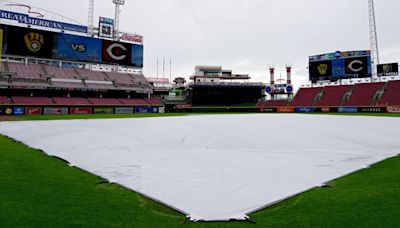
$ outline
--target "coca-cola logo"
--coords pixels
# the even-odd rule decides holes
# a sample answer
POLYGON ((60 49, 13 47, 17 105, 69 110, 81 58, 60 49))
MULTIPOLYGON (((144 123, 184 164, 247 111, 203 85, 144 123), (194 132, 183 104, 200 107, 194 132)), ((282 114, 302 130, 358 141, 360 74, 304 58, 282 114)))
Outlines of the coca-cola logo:
POLYGON ((121 37, 121 40, 132 42, 141 43, 143 42, 143 37, 139 35, 137 35, 125 33, 125 35, 124 33, 121 37))

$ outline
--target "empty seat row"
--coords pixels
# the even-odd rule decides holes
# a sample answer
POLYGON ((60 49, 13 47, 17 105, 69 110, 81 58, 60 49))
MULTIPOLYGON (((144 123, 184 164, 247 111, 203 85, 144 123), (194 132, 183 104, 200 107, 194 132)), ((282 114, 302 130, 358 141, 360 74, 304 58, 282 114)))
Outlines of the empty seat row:
POLYGON ((157 97, 153 97, 149 99, 131 98, 133 99, 101 98, 93 98, 73 97, 69 98, 63 97, 56 97, 52 98, 46 97, 36 97, 18 96, 14 96, 10 99, 4 96, 0 96, 0 104, 6 104, 29 105, 64 105, 68 106, 75 105, 99 105, 97 106, 106 105, 114 106, 123 105, 141 106, 158 105, 162 105, 161 98, 157 97))

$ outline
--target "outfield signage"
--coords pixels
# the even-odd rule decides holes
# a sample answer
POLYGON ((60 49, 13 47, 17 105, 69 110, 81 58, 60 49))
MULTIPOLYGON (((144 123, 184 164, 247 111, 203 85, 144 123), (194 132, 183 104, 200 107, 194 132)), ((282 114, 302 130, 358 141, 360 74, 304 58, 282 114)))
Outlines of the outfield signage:
POLYGON ((116 108, 115 109, 115 114, 130 114, 134 113, 134 108, 132 107, 118 107, 116 108))
POLYGON ((73 24, 60 22, 49 20, 34 17, 30 17, 29 15, 9 11, 1 10, 0 11, 0 18, 3 19, 15 21, 22 24, 31 25, 42 27, 50 28, 81 33, 87 33, 88 29, 86 26, 77 25, 73 24))
POLYGON ((25 110, 24 107, 14 107, 13 110, 14 115, 24 115, 25 114, 25 110))
POLYGON ((295 111, 297 113, 311 113, 316 112, 316 108, 309 107, 306 107, 302 108, 296 108, 295 111))
POLYGON ((356 107, 340 107, 339 109, 338 107, 338 112, 341 113, 356 113, 358 112, 358 108, 356 107))
POLYGON ((368 113, 382 113, 386 112, 386 108, 382 107, 362 107, 364 108, 359 108, 358 112, 359 110, 359 112, 368 113))
POLYGON ((75 108, 70 108, 70 114, 92 114, 92 108, 88 107, 73 107, 75 108))
POLYGON ((387 112, 390 113, 400 113, 400 106, 388 106, 387 108, 387 112))
POLYGON ((13 109, 9 107, 0 107, 0 115, 12 115, 13 113, 13 109))
POLYGON ((44 110, 44 114, 47 115, 64 115, 68 114, 68 108, 66 107, 45 107, 44 110))
POLYGON ((95 107, 93 113, 96 114, 114 114, 114 108, 110 107, 95 107))
POLYGON ((41 115, 42 113, 42 108, 38 107, 26 107, 25 111, 25 115, 41 115))

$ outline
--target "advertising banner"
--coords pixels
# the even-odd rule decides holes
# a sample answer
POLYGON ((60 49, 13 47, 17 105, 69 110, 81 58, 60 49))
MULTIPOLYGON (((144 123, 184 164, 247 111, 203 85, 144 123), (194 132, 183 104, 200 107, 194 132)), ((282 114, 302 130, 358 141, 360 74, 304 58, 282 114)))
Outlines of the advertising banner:
POLYGON ((92 38, 66 34, 59 34, 56 38, 56 47, 53 51, 53 57, 56 59, 82 61, 90 62, 101 63, 102 59, 102 41, 99 39, 92 38))
POLYGON ((296 108, 295 111, 297 113, 311 113, 316 112, 316 108, 308 107, 304 107, 300 108, 296 108))
POLYGON ((98 107, 94 108, 94 114, 114 114, 114 109, 111 107, 98 107))
POLYGON ((70 114, 92 114, 92 108, 88 107, 73 107, 75 108, 70 108, 70 114))
POLYGON ((44 114, 47 115, 67 115, 68 113, 68 108, 66 107, 45 107, 44 110, 44 114))
POLYGON ((390 113, 400 113, 400 106, 388 106, 387 108, 387 112, 390 113))
POLYGON ((358 108, 359 113, 360 112, 367 113, 384 113, 386 112, 386 108, 384 107, 365 107, 363 108, 358 108))
POLYGON ((41 115, 42 113, 42 108, 38 107, 26 107, 25 110, 25 115, 41 115))
POLYGON ((87 27, 85 26, 78 25, 67 23, 59 22, 51 20, 48 20, 36 17, 30 17, 29 15, 20 13, 2 10, 0 10, 0 18, 3 19, 9 20, 16 21, 22 24, 37 26, 49 28, 82 33, 87 33, 87 27))
POLYGON ((136 107, 135 109, 135 113, 152 113, 152 108, 150 107, 136 107))
POLYGON ((277 112, 277 109, 275 108, 262 108, 261 107, 260 112, 265 113, 273 113, 277 112))
POLYGON ((7 43, 5 52, 6 54, 24 56, 29 56, 43 58, 52 58, 53 40, 53 35, 54 33, 46 31, 23 28, 12 26, 8 26, 7 39, 7 43))
POLYGON ((338 107, 338 112, 343 113, 356 113, 358 112, 358 108, 356 107, 340 107, 339 109, 338 107))
POLYGON ((388 64, 380 64, 377 66, 377 70, 378 76, 382 77, 383 76, 397 76, 399 75, 398 64, 399 63, 390 63, 388 64))
POLYGON ((157 107, 153 107, 152 109, 152 113, 159 113, 159 108, 157 107))
POLYGON ((135 111, 133 107, 118 107, 116 108, 115 109, 115 113, 118 114, 131 114, 135 112, 133 111, 135 111))
POLYGON ((14 115, 24 115, 25 114, 25 110, 24 107, 14 107, 13 110, 14 115))
POLYGON ((326 113, 328 113, 332 111, 331 108, 327 107, 322 108, 321 109, 320 108, 321 112, 326 113))
POLYGON ((293 113, 295 112, 295 108, 291 107, 278 107, 277 110, 278 113, 293 113))
POLYGON ((12 115, 13 113, 13 109, 9 107, 0 107, 0 115, 12 115))
POLYGON ((137 34, 133 34, 125 33, 121 35, 120 40, 128 42, 137 43, 143 44, 143 36, 137 34))

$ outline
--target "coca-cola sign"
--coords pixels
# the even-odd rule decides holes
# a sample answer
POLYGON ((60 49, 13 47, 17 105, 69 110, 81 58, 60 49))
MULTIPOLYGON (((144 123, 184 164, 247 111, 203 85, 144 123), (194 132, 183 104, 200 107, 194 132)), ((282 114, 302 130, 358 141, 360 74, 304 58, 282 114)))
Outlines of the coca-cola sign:
POLYGON ((131 42, 138 43, 142 44, 143 42, 143 36, 135 34, 124 33, 120 38, 121 40, 131 42))

